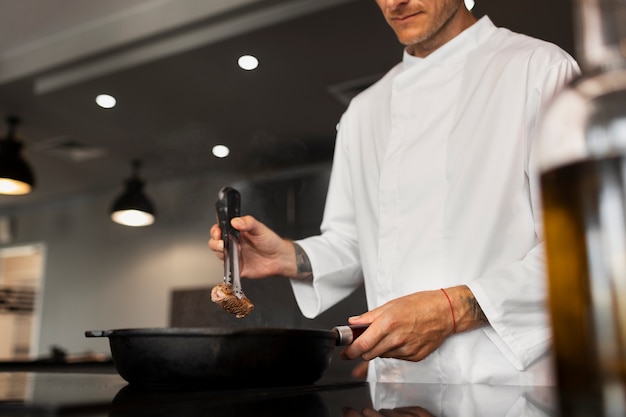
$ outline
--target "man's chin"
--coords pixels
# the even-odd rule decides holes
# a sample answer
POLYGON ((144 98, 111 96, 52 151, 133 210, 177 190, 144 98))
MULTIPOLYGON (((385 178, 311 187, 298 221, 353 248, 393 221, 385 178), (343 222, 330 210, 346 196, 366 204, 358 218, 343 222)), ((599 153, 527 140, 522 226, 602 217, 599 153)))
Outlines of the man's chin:
POLYGON ((408 47, 418 44, 424 41, 428 37, 424 33, 416 31, 396 31, 396 35, 400 43, 405 46, 408 47))

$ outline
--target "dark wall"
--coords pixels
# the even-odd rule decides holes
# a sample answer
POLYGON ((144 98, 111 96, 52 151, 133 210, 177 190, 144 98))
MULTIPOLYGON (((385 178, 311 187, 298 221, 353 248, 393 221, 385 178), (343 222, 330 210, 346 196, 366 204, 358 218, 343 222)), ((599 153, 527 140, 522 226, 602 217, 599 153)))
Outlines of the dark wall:
POLYGON ((572 0, 532 0, 516 1, 494 0, 476 0, 476 5, 473 12, 478 18, 487 14, 495 24, 506 28, 557 44, 575 57, 574 34, 572 4, 572 0))

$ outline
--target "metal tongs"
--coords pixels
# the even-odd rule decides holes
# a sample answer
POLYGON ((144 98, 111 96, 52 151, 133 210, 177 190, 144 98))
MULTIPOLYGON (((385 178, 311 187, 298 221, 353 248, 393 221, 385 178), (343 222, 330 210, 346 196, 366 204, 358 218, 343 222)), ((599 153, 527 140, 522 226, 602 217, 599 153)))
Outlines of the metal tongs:
POLYGON ((240 232, 233 228, 230 222, 232 218, 240 216, 240 193, 236 190, 230 187, 223 187, 219 192, 216 207, 218 222, 222 232, 222 239, 224 243, 224 283, 231 286, 233 292, 238 299, 242 299, 244 295, 241 287, 239 257, 238 241, 240 232))

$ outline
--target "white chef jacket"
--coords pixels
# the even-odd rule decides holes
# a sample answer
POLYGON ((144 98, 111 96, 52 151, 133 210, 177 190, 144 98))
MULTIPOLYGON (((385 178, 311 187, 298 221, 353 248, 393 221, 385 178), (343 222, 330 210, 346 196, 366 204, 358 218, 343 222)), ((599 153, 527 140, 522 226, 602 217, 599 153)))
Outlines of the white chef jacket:
POLYGON ((302 314, 312 318, 350 294, 364 279, 368 306, 370 310, 400 296, 415 292, 465 284, 469 286, 490 322, 490 326, 450 336, 436 351, 420 362, 378 358, 370 364, 368 379, 383 382, 476 383, 527 385, 554 384, 548 355, 550 340, 538 189, 533 176, 534 158, 532 148, 539 116, 555 93, 579 72, 576 62, 557 46, 495 26, 486 16, 423 60, 404 53, 403 61, 352 101, 340 122, 321 235, 298 241, 312 262, 313 281, 291 281, 302 314))

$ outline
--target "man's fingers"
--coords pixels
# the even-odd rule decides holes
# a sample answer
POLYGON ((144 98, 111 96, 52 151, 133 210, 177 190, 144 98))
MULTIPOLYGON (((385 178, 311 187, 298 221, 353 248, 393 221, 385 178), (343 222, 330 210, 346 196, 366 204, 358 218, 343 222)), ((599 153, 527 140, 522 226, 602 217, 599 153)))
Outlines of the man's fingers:
POLYGON ((208 241, 208 245, 210 249, 216 252, 223 252, 224 246, 224 242, 221 240, 213 240, 213 239, 208 241))
POLYGON ((210 249, 216 252, 223 252, 224 243, 221 239, 221 230, 217 224, 214 224, 210 230, 210 240, 208 241, 208 245, 210 249))
POLYGON ((246 224, 245 220, 240 217, 236 217, 232 219, 231 220, 231 226, 240 231, 245 229, 246 225, 246 224))
POLYGON ((377 357, 388 358, 394 358, 408 360, 420 360, 424 355, 421 349, 417 352, 412 351, 408 345, 396 336, 386 333, 381 333, 371 327, 341 352, 341 358, 349 360, 359 358, 369 361, 377 357))
POLYGON ((370 360, 377 356, 376 352, 380 351, 379 344, 384 337, 385 336, 374 328, 370 327, 366 330, 348 346, 341 351, 341 357, 348 360, 355 359, 360 357, 365 360, 370 360))
POLYGON ((210 238, 214 240, 220 240, 221 238, 221 230, 219 226, 220 225, 215 224, 211 227, 210 232, 210 238))

